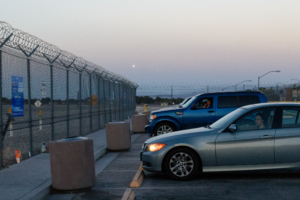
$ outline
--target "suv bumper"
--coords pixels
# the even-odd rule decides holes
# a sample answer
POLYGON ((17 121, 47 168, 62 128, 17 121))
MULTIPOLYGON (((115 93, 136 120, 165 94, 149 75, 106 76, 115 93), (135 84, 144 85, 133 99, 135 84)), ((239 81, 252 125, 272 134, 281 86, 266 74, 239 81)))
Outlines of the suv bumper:
POLYGON ((148 133, 149 137, 152 137, 153 133, 153 129, 150 125, 146 125, 144 128, 145 132, 148 133))

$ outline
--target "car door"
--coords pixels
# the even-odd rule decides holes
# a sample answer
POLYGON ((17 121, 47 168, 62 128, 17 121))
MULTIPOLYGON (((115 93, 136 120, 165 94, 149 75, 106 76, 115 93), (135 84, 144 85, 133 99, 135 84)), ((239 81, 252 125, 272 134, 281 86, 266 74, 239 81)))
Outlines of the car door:
POLYGON ((243 165, 266 164, 270 164, 274 163, 274 138, 276 129, 275 129, 273 124, 275 112, 275 108, 265 108, 248 112, 235 122, 237 128, 237 132, 230 132, 226 130, 224 132, 220 133, 216 140, 216 153, 217 165, 221 166, 230 165, 243 165))
POLYGON ((300 162, 300 153, 299 155, 300 149, 300 117, 299 119, 300 108, 298 107, 283 107, 281 111, 281 116, 280 120, 281 128, 278 128, 276 132, 275 139, 275 163, 281 163, 300 162))
POLYGON ((190 108, 187 109, 184 113, 184 125, 185 129, 196 128, 206 126, 215 122, 215 113, 214 98, 211 96, 206 96, 208 97, 203 97, 199 99, 192 104, 190 108), (211 103, 210 107, 205 107, 205 106, 209 100, 211 103))

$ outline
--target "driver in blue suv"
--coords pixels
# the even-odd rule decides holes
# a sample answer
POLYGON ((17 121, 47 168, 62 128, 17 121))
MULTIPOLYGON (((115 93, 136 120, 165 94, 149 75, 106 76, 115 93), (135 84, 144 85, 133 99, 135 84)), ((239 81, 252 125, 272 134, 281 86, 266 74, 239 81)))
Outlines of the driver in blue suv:
POLYGON ((211 100, 209 99, 206 100, 208 101, 204 104, 203 108, 212 108, 211 100))
POLYGON ((186 103, 182 105, 175 106, 161 110, 154 111, 152 112, 149 120, 150 124, 145 126, 145 131, 151 136, 155 136, 172 132, 180 130, 202 127, 209 125, 213 123, 224 116, 238 108, 246 105, 259 103, 263 103, 267 102, 265 95, 259 92, 254 92, 224 92, 210 93, 200 94, 193 97, 186 103))

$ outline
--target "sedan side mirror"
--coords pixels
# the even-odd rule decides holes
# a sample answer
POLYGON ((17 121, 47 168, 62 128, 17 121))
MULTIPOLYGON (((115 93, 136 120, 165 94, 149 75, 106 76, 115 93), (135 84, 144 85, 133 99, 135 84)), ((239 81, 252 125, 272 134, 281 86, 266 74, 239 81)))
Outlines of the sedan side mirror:
POLYGON ((235 132, 237 129, 236 124, 231 124, 229 127, 229 131, 231 132, 235 132))

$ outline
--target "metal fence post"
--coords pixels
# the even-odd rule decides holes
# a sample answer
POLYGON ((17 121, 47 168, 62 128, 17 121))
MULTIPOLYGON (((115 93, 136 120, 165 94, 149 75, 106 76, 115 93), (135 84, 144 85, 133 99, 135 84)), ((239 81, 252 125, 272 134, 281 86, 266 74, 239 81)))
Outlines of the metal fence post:
POLYGON ((111 107, 111 92, 110 85, 110 81, 108 82, 109 84, 109 122, 113 121, 112 120, 112 116, 111 107))
POLYGON ((124 84, 124 91, 126 95, 125 102, 125 107, 124 105, 125 111, 125 121, 127 118, 127 105, 128 97, 127 86, 128 85, 124 84))
POLYGON ((122 84, 123 88, 123 102, 122 103, 123 107, 122 105, 123 109, 123 120, 125 120, 125 109, 126 101, 125 96, 126 98, 125 93, 126 93, 125 88, 125 84, 122 84))
POLYGON ((65 69, 67 70, 66 72, 67 86, 66 91, 67 89, 66 93, 67 91, 67 97, 66 101, 67 105, 67 137, 69 137, 69 69, 65 69))
POLYGON ((134 91, 135 98, 134 101, 134 107, 136 110, 136 92, 137 88, 135 88, 134 91))
POLYGON ((114 109, 115 113, 114 111, 115 115, 115 121, 117 121, 117 106, 116 91, 116 83, 114 80, 114 109))
POLYGON ((120 81, 118 85, 119 87, 119 108, 118 106, 119 110, 119 119, 117 120, 121 121, 121 101, 122 103, 121 98, 122 100, 121 95, 121 86, 120 88, 121 84, 120 81))
POLYGON ((126 119, 128 119, 129 113, 129 100, 130 98, 128 85, 126 84, 127 99, 126 100, 126 109, 127 107, 126 111, 127 109, 126 114, 126 119))
POLYGON ((92 126, 92 75, 89 75, 89 82, 90 88, 89 89, 90 103, 90 133, 92 133, 92 129, 93 131, 92 126))
POLYGON ((27 58, 27 71, 28 87, 28 110, 29 108, 28 115, 29 113, 28 121, 29 133, 30 149, 30 154, 32 155, 33 146, 32 145, 32 117, 31 113, 32 115, 31 104, 31 85, 30 81, 31 83, 30 72, 30 60, 31 59, 27 58))
POLYGON ((54 108, 53 93, 53 66, 51 63, 50 68, 50 83, 51 87, 50 85, 51 89, 51 139, 53 142, 54 138, 54 108))
POLYGON ((97 80, 98 84, 97 83, 98 95, 98 103, 97 101, 98 107, 98 130, 102 129, 101 128, 100 125, 100 99, 101 101, 100 94, 100 77, 97 76, 97 80))
POLYGON ((106 110, 107 112, 106 108, 106 104, 105 89, 105 81, 103 78, 103 103, 104 117, 104 127, 106 123, 106 110))
POLYGON ((133 95, 134 97, 133 93, 133 89, 131 86, 131 114, 132 116, 134 112, 133 101, 133 95))
POLYGON ((2 51, 0 48, 0 169, 1 169, 3 165, 3 161, 2 156, 3 158, 2 151, 3 146, 2 139, 3 135, 2 137, 3 126, 2 111, 2 51))
POLYGON ((79 78, 79 96, 78 94, 79 98, 79 118, 80 122, 79 125, 80 123, 79 127, 80 125, 79 135, 82 136, 82 115, 81 117, 82 113, 81 100, 81 83, 82 75, 80 71, 79 78))

